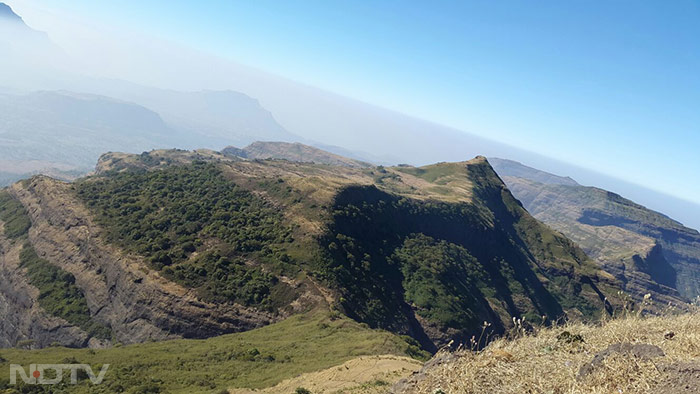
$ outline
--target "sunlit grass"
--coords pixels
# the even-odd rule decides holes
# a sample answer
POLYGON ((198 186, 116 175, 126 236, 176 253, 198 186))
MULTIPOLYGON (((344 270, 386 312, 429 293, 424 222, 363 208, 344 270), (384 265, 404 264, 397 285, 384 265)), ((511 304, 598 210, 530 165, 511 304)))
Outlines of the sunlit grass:
POLYGON ((385 331, 369 329, 365 326, 325 311, 290 317, 282 322, 251 331, 202 340, 177 340, 133 345, 100 350, 55 348, 31 351, 14 349, 1 350, 0 377, 0 389, 7 388, 9 364, 20 364, 26 367, 31 363, 60 363, 68 361, 89 364, 99 369, 102 364, 111 364, 103 385, 91 386, 86 382, 71 388, 71 392, 159 392, 212 392, 235 387, 259 388, 271 386, 283 380, 304 373, 326 369, 362 355, 389 354, 401 355, 416 354, 416 349, 399 337, 385 331))

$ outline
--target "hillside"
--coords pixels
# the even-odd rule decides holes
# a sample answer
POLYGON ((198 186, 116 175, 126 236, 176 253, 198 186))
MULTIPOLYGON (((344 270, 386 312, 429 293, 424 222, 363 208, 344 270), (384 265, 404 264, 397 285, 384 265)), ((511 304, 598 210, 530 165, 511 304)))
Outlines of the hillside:
MULTIPOLYGON (((427 355, 403 339, 384 331, 372 330, 350 320, 315 310, 260 329, 203 340, 184 339, 115 347, 108 349, 71 349, 55 347, 40 350, 0 349, 0 370, 7 371, 9 362, 26 366, 39 360, 48 363, 76 362, 89 364, 99 370, 103 364, 110 364, 104 383, 99 386, 90 385, 84 378, 77 386, 63 384, 52 388, 72 393, 117 392, 142 393, 207 393, 246 388, 245 392, 270 387, 303 374, 310 374, 346 363, 350 367, 369 356, 383 355, 383 359, 393 359, 400 362, 401 368, 385 368, 395 373, 383 376, 390 381, 383 383, 385 387, 419 367, 421 362, 410 356, 425 360, 427 355)), ((0 376, 0 392, 17 393, 12 389, 27 390, 22 392, 39 392, 26 385, 15 388, 9 384, 7 373, 0 376)), ((346 384, 354 382, 363 383, 362 378, 349 375, 346 384)))
POLYGON ((252 159, 282 159, 290 161, 314 163, 350 167, 371 167, 372 165, 368 163, 334 154, 321 149, 299 143, 269 142, 256 141, 242 149, 230 146, 222 150, 223 155, 252 159))
POLYGON ((358 168, 276 160, 251 160, 204 151, 155 151, 139 155, 107 154, 100 159, 98 174, 70 184, 39 176, 16 184, 6 191, 2 208, 5 230, 0 267, 9 279, 0 290, 0 305, 10 318, 0 324, 0 338, 7 347, 29 339, 39 348, 55 342, 70 346, 100 346, 177 338, 204 338, 266 325, 314 308, 334 309, 369 326, 411 336, 431 352, 452 339, 462 342, 481 331, 482 321, 489 321, 494 334, 510 328, 513 316, 546 323, 563 317, 593 319, 620 302, 616 296, 620 284, 603 272, 571 242, 535 220, 515 200, 484 158, 422 167, 358 168), (65 282, 43 283, 41 274, 52 270, 65 282), (54 298, 58 291, 74 293, 69 299, 54 298), (32 224, 13 231, 13 221, 32 224), (36 277, 26 270, 29 265, 38 267, 36 277))
POLYGON ((635 313, 598 325, 575 324, 541 330, 534 333, 514 332, 510 339, 498 339, 481 351, 461 350, 453 353, 441 352, 420 371, 393 387, 394 393, 505 393, 570 393, 574 394, 605 393, 665 394, 696 393, 700 391, 700 316, 695 313, 646 318, 641 318, 635 313))
POLYGON ((613 193, 597 188, 543 181, 542 172, 514 162, 495 160, 495 167, 513 193, 535 217, 563 233, 576 242, 592 257, 624 283, 627 291, 640 297, 650 292, 662 299, 673 301, 669 296, 677 299, 679 295, 687 299, 692 299, 700 295, 700 233, 662 214, 653 211, 613 193))

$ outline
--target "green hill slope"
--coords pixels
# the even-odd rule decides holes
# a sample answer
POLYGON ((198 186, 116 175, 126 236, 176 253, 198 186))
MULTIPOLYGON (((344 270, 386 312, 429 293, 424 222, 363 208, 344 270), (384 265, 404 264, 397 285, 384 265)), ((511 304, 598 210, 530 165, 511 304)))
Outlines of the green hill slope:
MULTIPOLYGON (((50 386, 54 391, 61 390, 72 393, 119 392, 148 393, 211 393, 233 388, 265 388, 303 373, 326 369, 362 355, 384 354, 405 355, 424 360, 428 355, 406 340, 384 331, 372 330, 348 319, 318 311, 295 316, 276 324, 243 333, 226 335, 205 340, 178 340, 93 350, 83 349, 50 348, 32 351, 13 349, 0 350, 0 370, 9 371, 9 363, 18 364, 26 368, 33 363, 87 363, 97 372, 105 363, 110 365, 103 384, 95 386, 84 378, 76 387, 65 382, 58 387, 50 386)), ((5 372, 0 378, 0 391, 47 392, 36 386, 11 386, 5 372)))
POLYGON ((90 317, 77 324, 59 313, 40 308, 29 315, 15 303, 4 301, 12 317, 0 332, 10 344, 37 337, 36 348, 55 342, 65 344, 130 343, 177 338, 203 338, 256 328, 318 307, 339 311, 364 324, 413 337, 430 352, 452 340, 464 342, 481 333, 486 320, 490 334, 505 332, 517 318, 544 324, 566 317, 593 319, 612 308, 621 285, 600 269, 574 243, 534 219, 515 199, 484 158, 458 163, 444 163, 423 167, 355 167, 276 160, 250 160, 209 151, 192 152, 174 150, 149 152, 141 155, 107 154, 99 161, 98 174, 69 184, 41 177, 13 185, 7 195, 24 207, 32 227, 20 240, 3 239, 6 250, 0 265, 13 279, 0 295, 9 300, 17 294, 41 304, 18 260, 23 242, 32 247, 40 260, 65 272, 90 317), (84 327, 103 327, 110 337, 98 337, 84 327), (37 319, 30 316, 41 316, 44 323, 32 332, 26 326, 37 319), (71 329, 57 337, 56 324, 71 329))

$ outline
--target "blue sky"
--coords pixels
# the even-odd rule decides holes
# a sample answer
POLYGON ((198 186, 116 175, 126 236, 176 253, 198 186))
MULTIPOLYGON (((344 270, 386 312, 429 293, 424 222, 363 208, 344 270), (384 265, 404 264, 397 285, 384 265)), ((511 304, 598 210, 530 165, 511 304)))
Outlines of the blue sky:
POLYGON ((125 0, 117 2, 78 0, 20 0, 7 2, 20 8, 24 2, 77 15, 99 24, 106 24, 162 37, 305 83, 475 133, 640 184, 700 203, 700 182, 696 182, 700 161, 700 12, 699 1, 398 1, 199 1, 125 0))

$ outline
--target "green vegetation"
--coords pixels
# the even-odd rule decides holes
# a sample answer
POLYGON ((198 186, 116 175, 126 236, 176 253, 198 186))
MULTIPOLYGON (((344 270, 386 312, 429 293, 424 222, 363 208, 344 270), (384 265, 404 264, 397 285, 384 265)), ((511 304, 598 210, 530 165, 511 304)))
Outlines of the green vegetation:
POLYGON ((51 264, 46 260, 39 257, 31 244, 27 242, 20 253, 20 265, 27 270, 27 275, 31 284, 39 289, 39 305, 51 315, 62 318, 70 323, 78 326, 91 336, 104 339, 111 338, 111 331, 107 328, 91 319, 90 314, 84 294, 75 284, 75 279, 73 275, 51 264))
MULTIPOLYGON (((149 392, 189 393, 216 392, 229 388, 261 388, 273 386, 283 380, 305 373, 326 369, 363 355, 386 354, 405 355, 414 354, 424 360, 429 356, 399 337, 385 331, 371 330, 346 318, 331 318, 327 312, 317 312, 294 316, 275 324, 243 333, 231 334, 205 340, 178 340, 125 346, 108 349, 77 349, 53 348, 31 351, 13 349, 3 350, 2 355, 7 361, 0 363, 0 370, 7 371, 10 363, 26 366, 31 363, 54 363, 69 359, 92 365, 96 371, 104 364, 110 364, 104 383, 96 387, 84 382, 75 387, 66 385, 62 388, 77 393, 149 392)), ((8 374, 1 374, 0 379, 0 390, 7 385, 8 374)))
POLYGON ((4 223, 4 233, 7 238, 17 238, 26 235, 31 225, 31 222, 26 211, 20 202, 15 199, 6 191, 0 191, 0 218, 4 223))
POLYGON ((254 267, 247 266, 243 258, 227 257, 216 251, 206 251, 186 264, 179 264, 172 267, 166 267, 162 270, 167 276, 187 285, 198 289, 201 296, 206 299, 218 302, 225 302, 229 300, 234 300, 247 305, 262 305, 269 301, 271 288, 279 283, 277 277, 254 267))
POLYGON ((530 217, 507 191, 495 176, 470 168, 475 195, 479 196, 476 203, 455 203, 415 200, 386 193, 372 186, 347 187, 336 197, 328 233, 322 241, 328 251, 328 263, 323 275, 342 293, 341 306, 348 315, 373 327, 380 327, 399 332, 415 331, 416 324, 413 320, 413 308, 422 317, 444 328, 455 328, 463 341, 465 335, 479 334, 483 321, 492 322, 494 331, 501 331, 512 316, 544 316, 552 320, 560 318, 565 309, 576 308, 590 318, 599 312, 603 303, 598 304, 593 282, 582 275, 595 273, 595 267, 579 249, 530 217), (571 285, 580 280, 584 285, 571 285))
MULTIPOLYGON (((111 331, 107 328, 91 319, 90 313, 84 295, 76 285, 73 275, 51 264, 46 260, 39 257, 30 243, 26 241, 20 253, 20 267, 27 269, 27 276, 31 284, 39 289, 39 304, 45 311, 54 316, 62 318, 68 322, 78 326, 91 336, 103 339, 111 338, 111 331)), ((5 224, 4 228, 5 234, 8 238, 20 238, 25 236, 32 224, 23 205, 4 190, 0 194, 0 218, 5 224)))
MULTIPOLYGON (((318 204, 284 177, 260 171, 257 177, 243 178, 223 170, 224 164, 197 162, 147 170, 137 167, 79 181, 74 188, 106 230, 106 238, 126 250, 144 256, 162 275, 197 291, 202 298, 218 302, 232 301, 274 311, 294 300, 295 290, 279 279, 280 275, 317 277, 339 293, 338 306, 347 315, 372 327, 413 335, 426 349, 434 350, 435 344, 422 330, 426 323, 417 321, 415 313, 458 341, 480 332, 484 321, 492 322, 492 330, 503 332, 513 316, 559 319, 566 309, 576 308, 589 317, 601 311, 596 299, 601 293, 587 275, 595 275, 595 266, 570 242, 532 219, 511 195, 485 160, 466 163, 445 163, 417 169, 401 167, 401 171, 411 173, 467 199, 419 200, 384 191, 374 186, 333 187, 334 201, 318 204), (300 218, 322 225, 323 234, 316 238, 292 223, 291 218, 300 218), (226 177, 238 177, 236 183, 226 177)), ((386 169, 376 168, 379 173, 390 174, 386 169)), ((402 179, 394 175, 393 184, 402 179)), ((303 172, 296 163, 294 171, 303 172)))
POLYGON ((271 308, 276 302, 270 295, 286 293, 274 288, 288 286, 279 282, 274 275, 264 272, 258 264, 250 264, 251 261, 271 263, 273 269, 279 272, 287 265, 292 265, 288 256, 283 252, 284 246, 292 241, 291 228, 283 222, 283 216, 266 201, 226 179, 214 164, 195 162, 189 165, 172 166, 156 171, 126 171, 83 181, 76 184, 77 193, 95 213, 99 222, 107 231, 107 239, 127 250, 146 257, 152 266, 167 277, 188 287, 196 288, 204 299, 215 301, 234 301, 248 305, 271 308))
POLYGON ((443 326, 459 329, 480 323, 477 315, 472 311, 485 300, 479 288, 486 288, 487 274, 482 266, 463 247, 444 241, 436 241, 430 237, 420 234, 406 239, 403 245, 395 251, 392 259, 401 269, 406 301, 418 307, 424 317, 443 326))
POLYGON ((456 167, 465 167, 463 166, 459 166, 459 163, 439 163, 423 167, 398 167, 397 169, 402 172, 414 175, 433 183, 442 184, 441 179, 444 178, 448 178, 454 176, 456 167))

